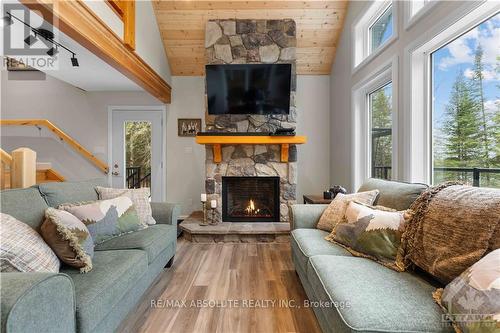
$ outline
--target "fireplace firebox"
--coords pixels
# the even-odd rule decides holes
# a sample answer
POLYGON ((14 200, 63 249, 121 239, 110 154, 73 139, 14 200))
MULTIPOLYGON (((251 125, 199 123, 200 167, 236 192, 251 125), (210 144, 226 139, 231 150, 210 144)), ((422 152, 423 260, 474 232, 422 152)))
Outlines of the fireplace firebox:
POLYGON ((222 177, 222 220, 226 222, 280 222, 280 177, 222 177))

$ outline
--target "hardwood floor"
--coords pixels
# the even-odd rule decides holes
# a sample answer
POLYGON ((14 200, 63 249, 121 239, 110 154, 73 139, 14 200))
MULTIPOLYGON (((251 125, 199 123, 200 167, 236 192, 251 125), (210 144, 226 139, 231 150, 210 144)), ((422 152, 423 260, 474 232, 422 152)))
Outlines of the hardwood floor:
POLYGON ((229 243, 205 244, 192 243, 181 239, 178 244, 178 249, 173 266, 162 273, 144 296, 136 310, 122 325, 118 332, 173 332, 177 333, 192 332, 305 332, 310 333, 321 332, 311 309, 302 306, 306 296, 291 262, 290 243, 255 244, 229 243), (196 305, 197 301, 204 301, 209 304, 196 305), (293 303, 294 307, 286 306, 293 303))

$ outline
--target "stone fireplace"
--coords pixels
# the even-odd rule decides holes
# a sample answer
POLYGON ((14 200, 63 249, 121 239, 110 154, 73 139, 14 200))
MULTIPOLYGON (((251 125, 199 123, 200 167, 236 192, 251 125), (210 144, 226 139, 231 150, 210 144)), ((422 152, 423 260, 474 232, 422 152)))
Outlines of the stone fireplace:
POLYGON ((280 200, 279 196, 280 186, 280 181, 279 177, 222 177, 222 222, 280 222, 280 200))
MULTIPOLYGON (((230 222, 246 221, 289 222, 289 205, 296 203, 297 165, 297 149, 294 144, 286 145, 288 157, 284 162, 282 155, 283 146, 276 144, 229 144, 222 144, 221 158, 214 159, 214 151, 211 146, 206 146, 206 191, 210 200, 217 199, 216 220, 230 222), (261 194, 255 193, 251 198, 243 195, 243 189, 249 189, 253 180, 260 178, 265 179, 274 178, 272 185, 277 189, 272 193, 261 194), (229 197, 227 191, 230 187, 238 191, 238 182, 240 182, 239 192, 229 197), (239 200, 235 208, 227 205, 239 200), (264 202, 266 198, 273 205, 264 202), (272 214, 268 214, 267 210, 272 210, 272 214)), ((271 132, 278 128, 296 127, 297 110, 295 106, 296 86, 296 31, 295 22, 289 19, 277 20, 247 20, 229 19, 207 21, 205 40, 207 64, 286 63, 291 64, 291 79, 290 110, 288 115, 210 115, 206 114, 205 119, 206 131, 215 132, 271 132)))

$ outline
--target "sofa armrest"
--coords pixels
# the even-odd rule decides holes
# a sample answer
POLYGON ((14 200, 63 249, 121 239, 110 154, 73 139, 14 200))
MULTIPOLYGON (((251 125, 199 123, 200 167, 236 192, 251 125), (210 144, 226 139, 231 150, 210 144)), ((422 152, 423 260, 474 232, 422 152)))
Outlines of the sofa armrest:
POLYGON ((42 273, 19 273, 0 273, 1 319, 1 332, 13 333, 20 332, 76 332, 76 307, 73 281, 66 274, 42 273))
POLYGON ((308 228, 315 228, 323 212, 329 205, 323 204, 296 204, 291 206, 292 218, 291 229, 308 228))
POLYGON ((155 219, 158 224, 169 224, 177 227, 177 222, 180 212, 180 205, 176 204, 161 202, 152 202, 151 205, 153 218, 155 219))

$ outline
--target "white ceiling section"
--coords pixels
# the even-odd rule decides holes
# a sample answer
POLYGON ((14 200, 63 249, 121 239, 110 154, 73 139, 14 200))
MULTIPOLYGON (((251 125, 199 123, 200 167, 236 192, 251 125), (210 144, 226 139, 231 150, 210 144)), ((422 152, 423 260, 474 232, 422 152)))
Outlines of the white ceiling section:
MULTIPOLYGON (((32 66, 44 72, 49 75, 86 91, 142 91, 143 89, 125 76, 69 37, 63 33, 54 28, 55 40, 75 53, 79 63, 79 67, 73 67, 71 61, 71 53, 63 49, 59 48, 59 52, 55 57, 57 64, 57 69, 53 70, 48 70, 42 67, 32 66)), ((25 35, 23 24, 14 19, 14 24, 10 25, 11 31, 11 39, 14 47, 20 43, 24 43, 25 35)), ((32 26, 37 27, 36 17, 41 18, 32 13, 32 26)), ((32 45, 35 47, 44 45, 40 40, 32 45)), ((12 12, 14 16, 21 18, 23 17, 12 12)))

